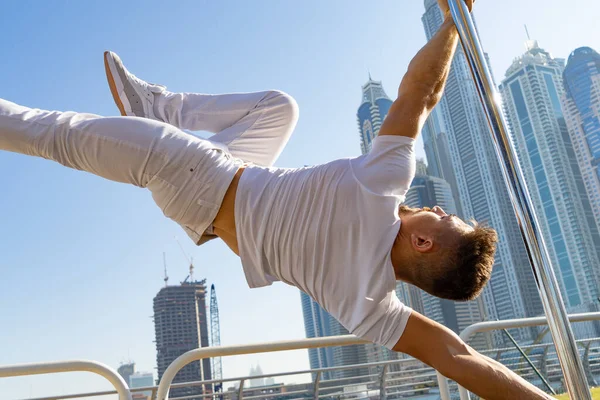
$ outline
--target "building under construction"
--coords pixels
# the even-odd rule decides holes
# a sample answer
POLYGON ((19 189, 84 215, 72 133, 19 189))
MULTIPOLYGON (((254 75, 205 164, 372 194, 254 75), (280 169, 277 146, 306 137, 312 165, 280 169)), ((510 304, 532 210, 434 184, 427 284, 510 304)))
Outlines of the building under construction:
MULTIPOLYGON (((156 342, 158 378, 160 379, 171 362, 181 355, 190 350, 209 346, 209 331, 206 304, 207 289, 205 280, 188 282, 187 280, 176 286, 166 286, 159 291, 153 301, 156 342)), ((212 379, 211 359, 205 359, 191 363, 182 369, 176 376, 173 383, 189 382, 212 379)), ((193 386, 182 388, 173 388, 170 392, 170 397, 176 397, 200 395, 213 392, 211 386, 193 386)))

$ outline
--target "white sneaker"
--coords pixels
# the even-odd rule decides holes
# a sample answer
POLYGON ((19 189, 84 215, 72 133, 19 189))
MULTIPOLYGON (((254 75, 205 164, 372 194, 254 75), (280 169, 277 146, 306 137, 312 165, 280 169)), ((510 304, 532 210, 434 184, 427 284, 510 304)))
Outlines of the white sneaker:
POLYGON ((138 78, 126 69, 118 55, 113 52, 107 51, 104 54, 105 69, 109 86, 114 100, 121 113, 122 116, 135 116, 158 120, 154 113, 155 94, 162 93, 166 88, 165 86, 148 83, 138 78))

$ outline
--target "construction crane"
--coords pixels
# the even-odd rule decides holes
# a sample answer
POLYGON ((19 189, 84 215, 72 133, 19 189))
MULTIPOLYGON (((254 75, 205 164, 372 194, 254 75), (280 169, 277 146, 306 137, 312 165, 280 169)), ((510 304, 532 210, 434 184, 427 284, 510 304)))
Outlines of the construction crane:
MULTIPOLYGON (((213 283, 211 286, 210 315, 211 323, 211 346, 220 346, 220 330, 219 313, 217 300, 215 286, 213 283)), ((221 357, 213 357, 212 362, 213 380, 222 380, 222 370, 221 357)), ((215 383, 214 388, 215 393, 222 393, 222 382, 218 383, 215 383)))
POLYGON ((188 256, 180 242, 176 236, 174 237, 180 248, 182 253, 189 263, 189 274, 181 284, 186 283, 188 279, 189 279, 192 284, 194 281, 193 275, 194 267, 193 262, 193 258, 188 257, 188 256))
POLYGON ((163 252, 163 256, 164 272, 164 277, 163 279, 165 283, 165 287, 169 286, 168 285, 168 280, 169 278, 167 274, 167 267, 166 258, 166 254, 167 253, 163 252))

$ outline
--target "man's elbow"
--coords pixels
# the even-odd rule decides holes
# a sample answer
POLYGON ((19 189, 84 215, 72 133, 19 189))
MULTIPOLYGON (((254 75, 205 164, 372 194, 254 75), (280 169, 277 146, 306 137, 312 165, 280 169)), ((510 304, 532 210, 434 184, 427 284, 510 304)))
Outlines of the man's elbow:
POLYGON ((429 85, 418 81, 412 81, 408 82, 403 82, 398 91, 398 99, 395 101, 403 105, 403 108, 407 108, 418 109, 422 113, 430 113, 442 98, 443 92, 436 90, 429 85))
POLYGON ((443 375, 455 381, 460 381, 465 370, 463 367, 466 362, 473 357, 477 357, 477 353, 469 346, 463 342, 447 345, 445 351, 444 351, 432 360, 431 366, 443 375))

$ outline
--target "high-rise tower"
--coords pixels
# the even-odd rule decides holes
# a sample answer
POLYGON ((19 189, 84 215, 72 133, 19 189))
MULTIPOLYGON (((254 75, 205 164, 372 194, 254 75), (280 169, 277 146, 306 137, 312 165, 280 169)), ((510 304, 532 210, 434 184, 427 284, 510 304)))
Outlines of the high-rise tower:
POLYGON ((561 99, 566 122, 573 145, 577 161, 580 168, 597 225, 600 225, 600 54, 588 47, 582 47, 572 51, 563 74, 564 94, 561 99))
POLYGON ((358 124, 360 135, 360 143, 362 155, 370 151, 372 145, 372 141, 377 135, 386 116, 392 104, 392 100, 388 97, 383 88, 381 82, 373 81, 369 73, 369 80, 362 88, 362 101, 357 113, 358 124))
POLYGON ((562 73, 565 61, 554 58, 531 39, 527 44, 527 51, 515 60, 508 70, 500 88, 503 98, 504 109, 511 129, 511 134, 540 226, 566 305, 572 307, 595 300, 599 294, 600 280, 600 235, 595 221, 591 214, 591 207, 567 128, 560 102, 563 91, 562 73))
MULTIPOLYGON (((181 355, 190 350, 209 346, 208 323, 206 302, 207 290, 205 280, 189 282, 186 280, 178 286, 167 286, 162 288, 154 298, 154 319, 156 340, 158 378, 160 382, 163 374, 172 361, 181 355)), ((212 379, 211 366, 211 359, 207 359, 190 363, 177 373, 173 382, 178 383, 212 379)), ((171 397, 191 396, 212 393, 211 385, 173 389, 169 392, 171 397)))

